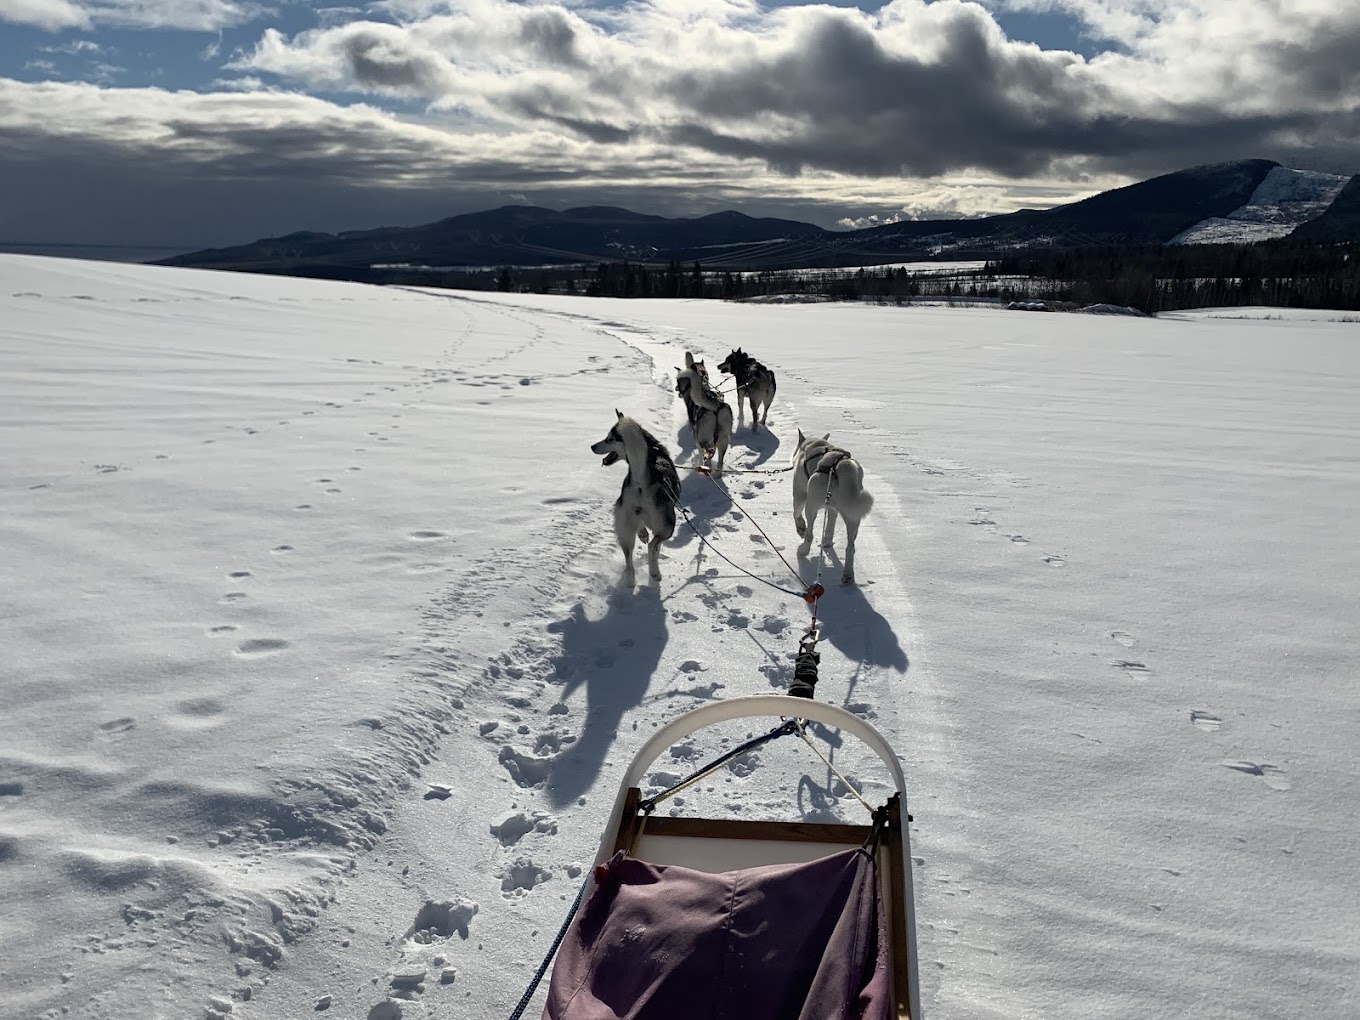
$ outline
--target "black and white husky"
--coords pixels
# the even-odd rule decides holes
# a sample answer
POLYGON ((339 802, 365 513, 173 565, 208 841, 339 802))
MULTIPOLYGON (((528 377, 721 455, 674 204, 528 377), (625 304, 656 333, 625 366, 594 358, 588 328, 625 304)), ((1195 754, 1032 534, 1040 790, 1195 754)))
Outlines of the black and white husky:
POLYGON ((604 455, 603 464, 609 466, 623 458, 628 468, 618 499, 614 506, 614 529, 625 558, 624 583, 631 587, 635 582, 633 555, 635 542, 650 540, 648 547, 650 578, 660 580, 659 553, 661 544, 673 535, 676 523, 676 504, 681 488, 672 457, 662 444, 641 426, 616 409, 617 420, 604 439, 592 445, 592 453, 604 455))
POLYGON ((807 556, 810 550, 818 511, 825 505, 826 517, 822 548, 832 548, 837 512, 845 518, 847 540, 842 577, 842 584, 853 584, 855 544, 861 521, 873 507, 873 496, 863 489, 863 469, 849 452, 830 443, 829 433, 820 438, 806 437, 799 429, 797 446, 792 459, 794 524, 802 542, 798 550, 799 556, 807 556))
POLYGON ((685 368, 677 368, 676 391, 685 401, 690 428, 697 446, 702 450, 706 461, 711 460, 715 452, 717 456, 716 472, 721 473, 726 451, 730 443, 733 426, 733 410, 709 383, 706 369, 702 361, 697 361, 688 350, 685 355, 685 368))
POLYGON ((737 384, 738 422, 742 418, 744 397, 751 410, 752 430, 758 432, 760 424, 767 424, 768 412, 776 393, 776 380, 773 372, 737 347, 718 367, 719 371, 733 375, 737 384), (764 411, 759 410, 763 403, 764 411))

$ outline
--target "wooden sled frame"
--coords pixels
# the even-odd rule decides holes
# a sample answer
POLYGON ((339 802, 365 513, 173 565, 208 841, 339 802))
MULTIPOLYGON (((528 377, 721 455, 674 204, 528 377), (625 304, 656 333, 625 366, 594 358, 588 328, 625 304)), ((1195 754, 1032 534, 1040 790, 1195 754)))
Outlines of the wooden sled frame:
POLYGON ((921 1020, 915 915, 904 777, 896 757, 887 741, 866 721, 836 706, 782 695, 757 695, 723 700, 697 708, 662 727, 638 750, 622 781, 594 863, 600 865, 622 849, 655 864, 676 864, 714 873, 765 864, 807 861, 866 842, 872 831, 870 824, 860 825, 647 816, 638 810, 642 798, 639 784, 659 755, 689 734, 721 722, 762 717, 810 720, 854 734, 880 757, 892 778, 895 792, 888 802, 888 820, 879 842, 877 856, 891 944, 894 985, 899 1017, 921 1020))

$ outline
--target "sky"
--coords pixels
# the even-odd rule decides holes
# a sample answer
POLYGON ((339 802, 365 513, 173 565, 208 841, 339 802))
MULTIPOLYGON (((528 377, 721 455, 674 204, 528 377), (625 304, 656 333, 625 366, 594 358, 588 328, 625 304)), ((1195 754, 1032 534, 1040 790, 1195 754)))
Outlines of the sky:
POLYGON ((0 0, 0 240, 199 246, 292 232, 412 224, 503 204, 610 204, 665 215, 698 215, 728 208, 845 227, 909 218, 973 216, 1051 205, 1200 163, 1257 157, 1336 174, 1360 172, 1360 4, 1318 0, 899 0, 881 5, 758 4, 747 0, 656 0, 630 3, 389 0, 352 6, 246 0, 0 0))
MULTIPOLYGON (((1360 1002, 1360 770, 1357 766, 1360 458, 1360 356, 1354 314, 1261 307, 1139 317, 1009 311, 996 307, 753 304, 436 291, 0 253, 0 706, 0 1017, 86 1020, 384 1018, 394 976, 408 975, 401 1020, 508 1017, 589 869, 625 766, 660 725, 718 700, 785 691, 809 610, 797 593, 816 578, 817 557, 799 555, 787 472, 799 430, 848 446, 875 501, 858 535, 854 586, 842 586, 843 523, 822 572, 819 697, 874 725, 900 758, 906 781, 924 1020, 1142 1018, 1355 1020, 1360 1002), (624 410, 687 466, 696 449, 674 381, 687 350, 713 367, 738 345, 777 374, 767 429, 738 421, 719 481, 681 470, 682 523, 662 548, 661 580, 626 584, 611 515, 626 469, 590 452, 624 410)), ((749 752, 659 810, 701 817, 861 822, 864 809, 797 739, 749 752)), ((648 794, 767 727, 755 719, 681 740, 648 771, 648 794)), ((817 727, 813 741, 876 804, 890 781, 873 754, 844 732, 817 727)))

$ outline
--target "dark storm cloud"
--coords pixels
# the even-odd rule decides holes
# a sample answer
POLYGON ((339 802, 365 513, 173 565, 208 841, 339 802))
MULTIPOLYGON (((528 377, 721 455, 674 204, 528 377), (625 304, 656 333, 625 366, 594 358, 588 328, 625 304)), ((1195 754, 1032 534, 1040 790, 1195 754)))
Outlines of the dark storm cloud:
MULTIPOLYGON (((856 175, 902 175, 932 177, 963 168, 985 169, 1010 178, 1041 174, 1063 161, 1084 160, 1106 169, 1154 166, 1165 168, 1278 149, 1285 137, 1314 135, 1336 117, 1307 112, 1231 115, 1216 104, 1144 107, 1125 103, 1073 58, 1002 44, 978 17, 959 17, 947 25, 941 48, 927 59, 887 52, 867 25, 834 15, 812 25, 793 50, 775 58, 709 74, 687 73, 676 78, 675 93, 688 97, 693 118, 667 129, 672 140, 726 155, 762 159, 781 172, 821 169, 856 175), (762 117, 784 126, 761 132, 762 117)), ((1320 156, 1357 155, 1356 134, 1321 146, 1320 156)))
MULTIPOLYGON (((412 20, 398 24, 358 20, 289 37, 272 30, 228 68, 302 88, 428 102, 424 115, 397 115, 286 92, 266 92, 256 77, 239 83, 240 93, 208 94, 0 80, 0 238, 42 233, 41 223, 119 222, 122 230, 182 232, 190 221, 233 232, 215 243, 296 229, 334 229, 436 218, 525 191, 545 205, 647 202, 647 211, 710 211, 734 205, 775 215, 820 208, 816 223, 910 208, 912 215, 1006 211, 975 204, 1009 198, 1045 177, 1083 192, 1200 163, 1259 156, 1306 168, 1354 173, 1360 165, 1360 6, 1291 19, 1268 0, 1177 0, 1195 16, 1168 20, 1124 41, 1124 50, 1090 60, 1008 40, 978 4, 894 0, 873 13, 827 6, 762 8, 747 4, 630 4, 607 11, 491 0, 440 0, 436 10, 408 0, 412 20)), ((1130 0, 1131 8, 1172 7, 1171 0, 1130 0)))
POLYGON ((1177 66, 1172 58, 1185 39, 1163 40, 1154 56, 1103 62, 1008 40, 980 5, 899 0, 871 15, 854 8, 811 7, 774 9, 757 19, 712 20, 700 28, 648 7, 627 8, 613 18, 614 35, 563 8, 521 6, 487 0, 461 18, 435 16, 403 26, 351 25, 291 41, 273 36, 239 66, 309 82, 381 92, 399 90, 439 103, 463 105, 512 129, 562 129, 602 146, 626 147, 645 138, 733 159, 759 160, 780 174, 825 171, 860 177, 934 177, 969 169, 1013 179, 1074 170, 1125 173, 1283 151, 1333 162, 1360 153, 1354 131, 1334 126, 1337 114, 1318 99, 1360 93, 1359 17, 1337 16, 1312 28, 1318 41, 1305 41, 1301 29, 1244 53, 1214 53, 1207 38, 1203 65, 1177 66), (1280 99, 1266 81, 1238 82, 1248 72, 1278 79, 1280 99), (1221 81, 1221 91, 1205 97, 1196 78, 1221 81), (1183 73, 1196 88, 1176 89, 1175 78, 1183 73), (1242 102, 1254 88, 1259 101, 1242 102))

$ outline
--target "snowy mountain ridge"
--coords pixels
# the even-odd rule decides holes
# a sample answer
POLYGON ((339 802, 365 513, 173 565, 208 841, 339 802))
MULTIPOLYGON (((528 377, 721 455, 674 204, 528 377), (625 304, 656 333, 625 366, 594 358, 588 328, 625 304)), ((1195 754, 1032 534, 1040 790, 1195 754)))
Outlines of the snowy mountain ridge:
POLYGON ((1245 204, 1225 217, 1212 217, 1198 223, 1172 238, 1170 244, 1251 243, 1287 236, 1298 226, 1319 216, 1328 209, 1349 180, 1349 177, 1277 166, 1270 171, 1245 204))

